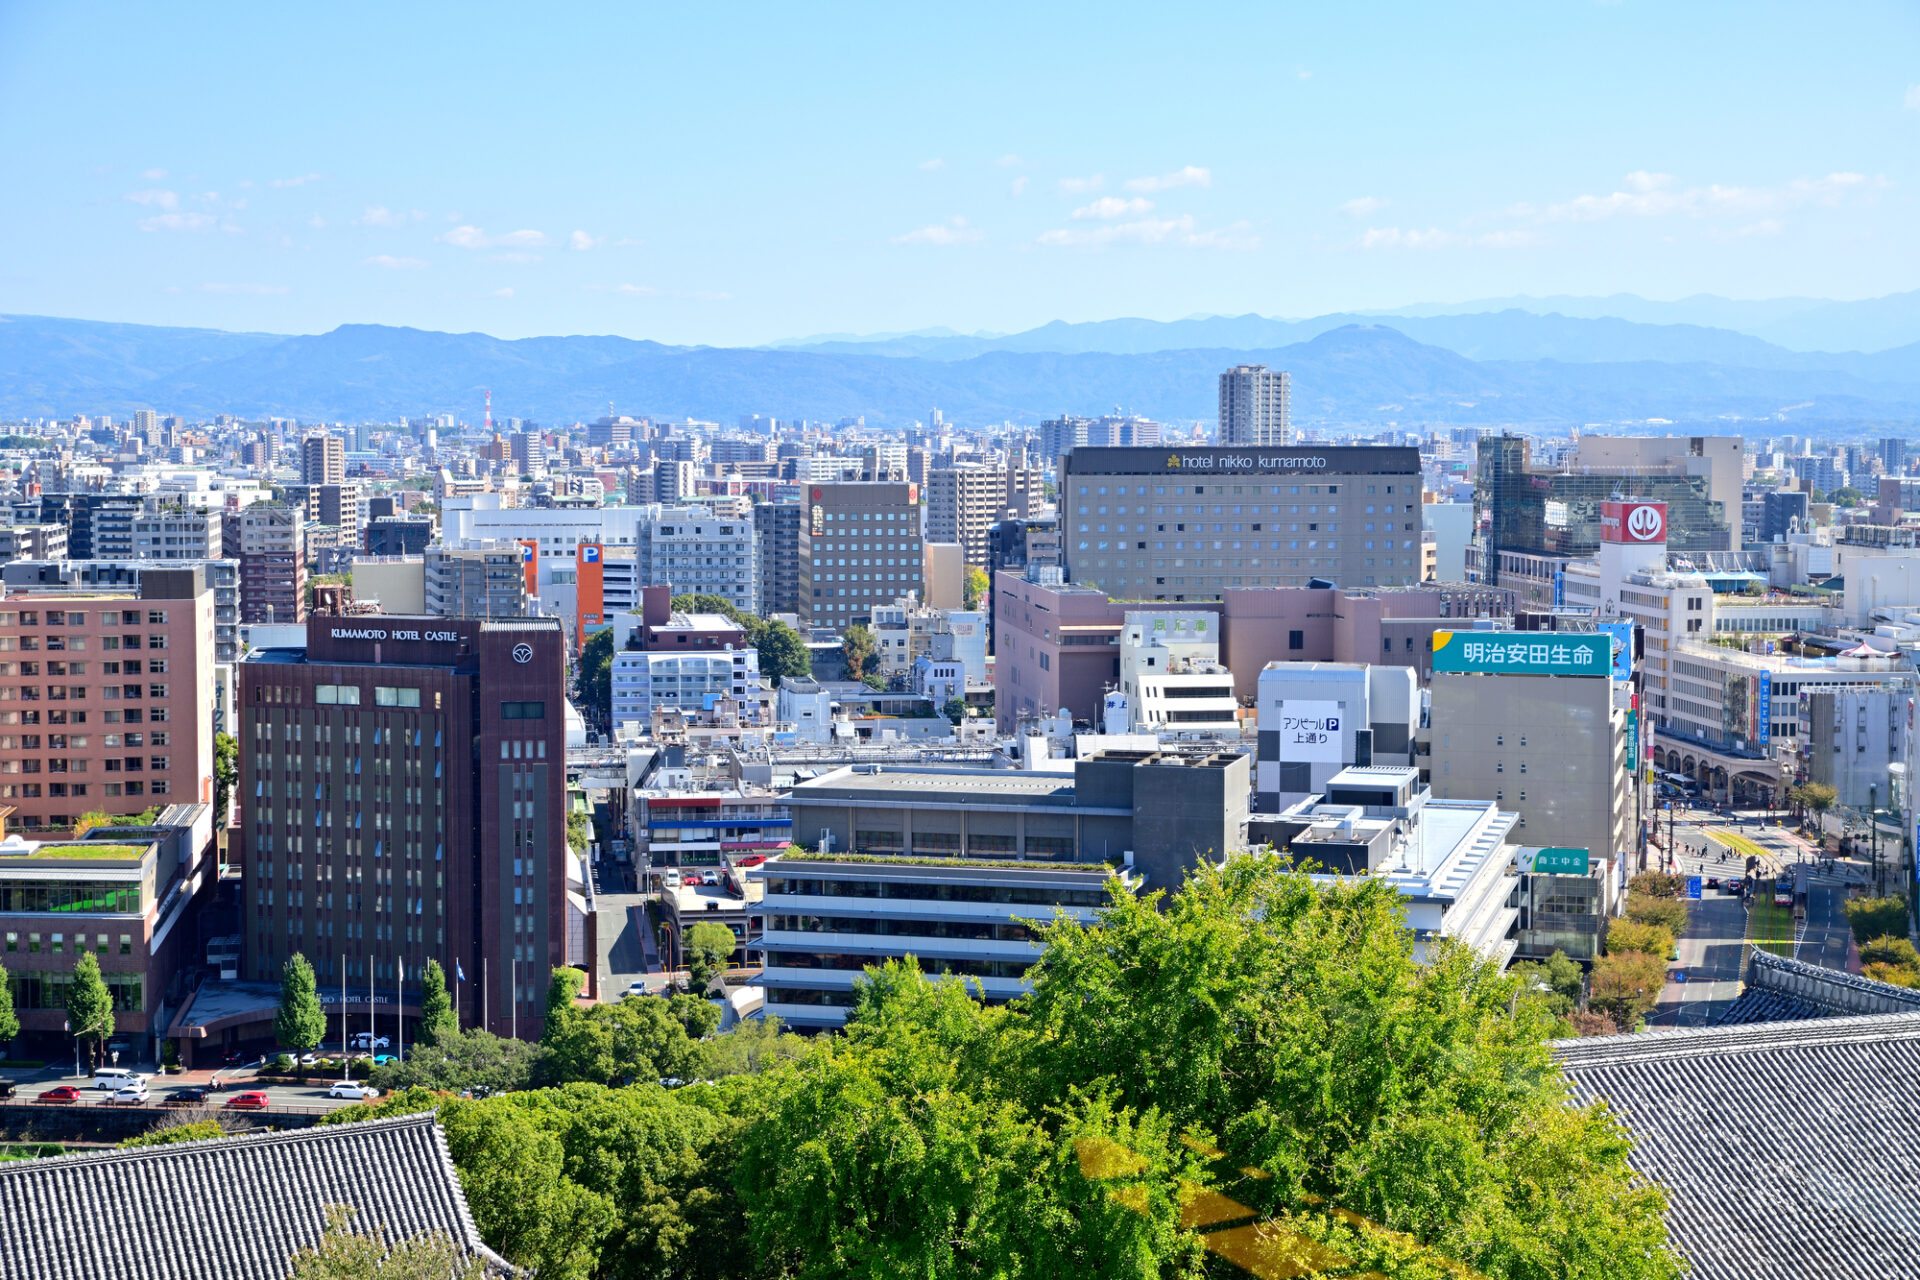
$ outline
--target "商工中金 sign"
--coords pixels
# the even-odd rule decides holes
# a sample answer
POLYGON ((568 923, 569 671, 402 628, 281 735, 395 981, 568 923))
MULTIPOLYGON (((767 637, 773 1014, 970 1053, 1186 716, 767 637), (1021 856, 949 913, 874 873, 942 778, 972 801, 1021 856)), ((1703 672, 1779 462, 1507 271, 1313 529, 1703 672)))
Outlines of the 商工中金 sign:
POLYGON ((1434 673, 1545 674, 1606 677, 1613 667, 1612 637, 1605 633, 1484 632, 1480 631, 1460 632, 1437 631, 1433 633, 1433 669, 1434 673))
POLYGON ((1585 875, 1589 873, 1589 850, 1581 848, 1547 847, 1536 850, 1531 871, 1535 874, 1554 874, 1585 875))

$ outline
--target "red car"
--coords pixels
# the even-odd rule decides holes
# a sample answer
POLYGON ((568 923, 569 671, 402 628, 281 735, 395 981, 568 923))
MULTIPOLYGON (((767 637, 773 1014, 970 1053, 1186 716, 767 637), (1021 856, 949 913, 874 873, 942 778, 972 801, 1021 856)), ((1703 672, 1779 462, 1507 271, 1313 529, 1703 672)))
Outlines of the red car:
POLYGON ((268 1096, 264 1091, 249 1091, 233 1094, 224 1105, 228 1109, 253 1110, 266 1109, 270 1104, 268 1096))
POLYGON ((742 857, 736 861, 735 866, 740 869, 746 869, 762 865, 768 860, 764 855, 755 854, 742 857))
POLYGON ((60 1086, 45 1091, 38 1096, 38 1101, 44 1103, 78 1103, 81 1099, 81 1092, 76 1086, 60 1086))

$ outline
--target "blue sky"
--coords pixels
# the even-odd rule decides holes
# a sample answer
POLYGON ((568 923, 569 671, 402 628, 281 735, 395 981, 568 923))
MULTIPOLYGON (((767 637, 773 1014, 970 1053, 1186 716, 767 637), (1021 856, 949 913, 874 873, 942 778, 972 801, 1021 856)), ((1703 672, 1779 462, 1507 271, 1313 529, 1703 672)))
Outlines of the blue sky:
POLYGON ((1520 293, 1863 297, 1920 286, 1920 7, 1910 4, 1121 5, 809 6, 48 5, 0 0, 0 311, 297 333, 361 321, 502 334, 615 333, 670 342, 753 343, 828 331, 1020 329, 1059 319, 1253 312, 1285 316, 1520 293))

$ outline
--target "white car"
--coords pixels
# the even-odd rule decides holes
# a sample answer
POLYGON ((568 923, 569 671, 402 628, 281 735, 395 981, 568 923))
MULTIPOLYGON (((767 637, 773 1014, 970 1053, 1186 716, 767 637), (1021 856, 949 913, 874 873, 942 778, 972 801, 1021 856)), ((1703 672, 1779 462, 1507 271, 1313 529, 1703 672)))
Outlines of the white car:
POLYGON ((632 982, 623 992, 621 997, 644 997, 650 994, 645 980, 632 982))
POLYGON ((681 886, 682 881, 681 874, 677 869, 668 869, 663 873, 662 880, 664 887, 671 889, 676 889, 681 886))
POLYGON ((144 1105, 149 1099, 149 1089, 143 1080, 135 1082, 115 1090, 109 1098, 105 1100, 108 1104, 123 1105, 144 1105))
POLYGON ((334 1083, 327 1094, 330 1098, 360 1101, 374 1099, 380 1096, 380 1090, 353 1080, 344 1080, 334 1083))
POLYGON ((390 1045, 390 1039, 385 1036, 374 1036, 367 1033, 359 1033, 353 1037, 353 1044, 355 1048, 364 1050, 369 1049, 387 1049, 390 1045))

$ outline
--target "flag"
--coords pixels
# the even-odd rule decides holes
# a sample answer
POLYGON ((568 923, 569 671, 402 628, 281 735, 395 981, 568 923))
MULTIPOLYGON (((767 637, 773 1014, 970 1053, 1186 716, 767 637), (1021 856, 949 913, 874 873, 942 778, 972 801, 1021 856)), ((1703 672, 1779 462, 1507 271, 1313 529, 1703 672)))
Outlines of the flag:
POLYGON ((456 977, 457 981, 465 982, 464 972, 460 962, 456 959, 456 977))

